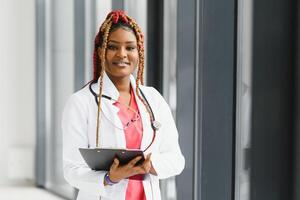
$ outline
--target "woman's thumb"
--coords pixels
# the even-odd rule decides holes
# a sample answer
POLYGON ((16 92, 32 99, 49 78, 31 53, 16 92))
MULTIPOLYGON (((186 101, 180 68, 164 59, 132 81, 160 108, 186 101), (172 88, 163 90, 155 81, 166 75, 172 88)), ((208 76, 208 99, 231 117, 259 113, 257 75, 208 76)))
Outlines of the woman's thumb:
POLYGON ((116 158, 114 158, 114 163, 113 161, 112 168, 114 169, 118 167, 119 165, 119 160, 116 158))

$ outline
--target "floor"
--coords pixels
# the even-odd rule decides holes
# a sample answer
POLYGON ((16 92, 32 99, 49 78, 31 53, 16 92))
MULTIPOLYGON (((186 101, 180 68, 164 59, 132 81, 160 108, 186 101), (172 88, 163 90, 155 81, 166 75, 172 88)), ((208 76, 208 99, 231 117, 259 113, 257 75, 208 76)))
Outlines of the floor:
POLYGON ((39 188, 31 187, 20 186, 18 187, 0 187, 0 200, 66 200, 64 199, 59 197, 45 190, 39 188))

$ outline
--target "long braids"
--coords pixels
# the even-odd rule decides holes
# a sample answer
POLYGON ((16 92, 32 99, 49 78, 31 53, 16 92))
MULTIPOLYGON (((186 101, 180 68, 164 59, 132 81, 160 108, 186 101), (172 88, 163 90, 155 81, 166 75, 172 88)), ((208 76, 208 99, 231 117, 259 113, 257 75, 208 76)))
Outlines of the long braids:
POLYGON ((100 136, 99 135, 101 116, 100 117, 101 109, 101 98, 103 90, 103 77, 105 70, 105 59, 108 39, 111 29, 114 24, 121 23, 125 26, 133 30, 135 34, 137 41, 139 60, 137 73, 136 84, 136 93, 138 97, 141 101, 145 107, 150 117, 151 122, 153 122, 154 118, 148 104, 145 101, 142 97, 140 93, 139 86, 144 83, 143 77, 144 73, 144 37, 139 26, 135 21, 135 20, 128 16, 121 10, 117 10, 109 13, 105 20, 101 26, 99 31, 95 39, 94 49, 93 56, 93 81, 96 81, 99 77, 99 89, 97 118, 96 137, 96 148, 100 148, 99 140, 100 136))
POLYGON ((136 84, 136 93, 139 99, 141 100, 145 107, 150 117, 151 123, 154 119, 154 118, 148 104, 146 103, 144 98, 142 98, 140 93, 139 86, 140 84, 144 84, 143 76, 144 74, 144 37, 140 28, 135 21, 135 20, 129 17, 129 23, 134 30, 136 34, 138 46, 139 60, 139 64, 137 73, 136 84))
POLYGON ((104 70, 105 63, 105 59, 107 44, 109 33, 112 23, 109 18, 105 21, 101 27, 99 32, 95 40, 94 59, 94 80, 96 75, 97 77, 98 75, 97 73, 99 73, 99 87, 98 104, 97 118, 96 135, 96 146, 98 149, 99 145, 99 132, 101 121, 101 115, 100 117, 101 110, 101 98, 103 90, 103 76, 105 69, 104 70), (98 43, 99 41, 101 32, 103 33, 102 37, 103 37, 102 45, 100 49, 99 48, 98 44, 96 44, 96 39, 98 43), (100 52, 100 59, 99 61, 99 56, 98 49, 100 52))

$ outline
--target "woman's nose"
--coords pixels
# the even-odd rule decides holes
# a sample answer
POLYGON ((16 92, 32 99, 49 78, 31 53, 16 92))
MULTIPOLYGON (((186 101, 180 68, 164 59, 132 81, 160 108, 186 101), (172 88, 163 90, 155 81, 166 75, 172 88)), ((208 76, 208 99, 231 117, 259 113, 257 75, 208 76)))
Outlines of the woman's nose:
POLYGON ((120 47, 118 51, 117 52, 117 56, 119 56, 121 58, 126 58, 127 56, 126 50, 123 46, 121 49, 120 47))

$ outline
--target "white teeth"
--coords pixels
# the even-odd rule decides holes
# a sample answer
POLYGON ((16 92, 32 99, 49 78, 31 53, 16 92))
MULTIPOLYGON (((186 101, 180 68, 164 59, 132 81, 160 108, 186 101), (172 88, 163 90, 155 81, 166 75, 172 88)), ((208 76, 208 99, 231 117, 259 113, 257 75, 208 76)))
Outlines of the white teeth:
POLYGON ((122 66, 128 65, 128 63, 124 62, 114 62, 114 64, 122 66))

